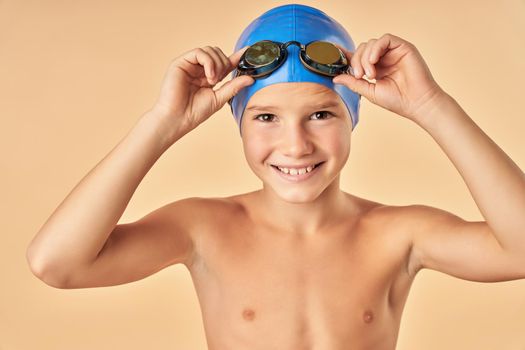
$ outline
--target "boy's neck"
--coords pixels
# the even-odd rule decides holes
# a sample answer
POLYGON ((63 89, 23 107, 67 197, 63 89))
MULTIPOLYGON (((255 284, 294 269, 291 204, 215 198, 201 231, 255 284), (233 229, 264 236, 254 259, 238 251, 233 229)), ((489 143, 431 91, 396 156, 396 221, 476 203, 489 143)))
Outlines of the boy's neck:
POLYGON ((355 212, 350 206, 348 195, 339 189, 339 178, 337 178, 313 201, 305 203, 298 203, 288 202, 281 198, 273 189, 266 187, 254 193, 257 215, 261 220, 277 230, 305 236, 315 235, 324 229, 339 222, 344 218, 348 219, 349 212, 355 212))

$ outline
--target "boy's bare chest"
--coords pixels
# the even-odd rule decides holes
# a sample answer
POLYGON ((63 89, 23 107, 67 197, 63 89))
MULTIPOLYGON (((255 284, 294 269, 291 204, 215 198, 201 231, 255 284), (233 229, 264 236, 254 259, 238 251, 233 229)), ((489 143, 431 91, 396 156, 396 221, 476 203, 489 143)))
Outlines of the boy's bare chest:
POLYGON ((334 349, 339 347, 332 342, 346 341, 359 339, 369 345, 378 339, 390 343, 396 339, 402 311, 412 280, 406 272, 409 245, 404 234, 393 228, 385 227, 379 232, 381 225, 349 223, 309 237, 269 231, 263 228, 244 226, 237 221, 237 225, 221 225, 213 232, 202 233, 198 243, 198 254, 190 270, 199 299, 207 332, 234 332, 238 337, 263 336, 266 341, 264 345, 289 343, 290 347, 307 346, 296 343, 301 341, 320 342, 322 337, 326 337, 323 344, 332 344, 334 349), (287 328, 286 336, 278 331, 287 328))

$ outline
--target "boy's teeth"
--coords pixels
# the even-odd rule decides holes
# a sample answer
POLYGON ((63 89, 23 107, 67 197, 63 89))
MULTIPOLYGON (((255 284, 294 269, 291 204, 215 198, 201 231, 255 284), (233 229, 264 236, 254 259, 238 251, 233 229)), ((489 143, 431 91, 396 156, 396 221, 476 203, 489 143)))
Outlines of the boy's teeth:
POLYGON ((278 167, 278 169, 284 173, 293 175, 304 174, 313 170, 314 166, 314 165, 303 168, 298 169, 290 168, 284 168, 278 167))

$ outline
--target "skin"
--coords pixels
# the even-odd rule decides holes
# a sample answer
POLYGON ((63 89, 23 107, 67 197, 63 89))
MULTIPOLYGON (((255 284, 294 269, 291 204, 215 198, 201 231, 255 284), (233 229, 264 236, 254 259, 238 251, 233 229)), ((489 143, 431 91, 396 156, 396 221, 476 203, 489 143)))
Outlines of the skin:
POLYGON ((28 247, 27 258, 34 275, 55 288, 85 288, 117 285, 142 279, 170 265, 184 264, 190 272, 200 303, 209 349, 395 349, 403 309, 414 278, 421 269, 428 268, 470 281, 493 282, 525 278, 525 176, 521 170, 470 118, 453 99, 438 86, 414 45, 396 36, 388 34, 359 45, 355 52, 348 52, 355 75, 340 75, 332 80, 361 94, 368 100, 420 125, 442 148, 464 180, 486 221, 469 222, 447 211, 424 205, 392 206, 361 198, 339 190, 339 176, 351 149, 351 120, 336 93, 315 83, 286 83, 270 85, 252 95, 243 118, 243 145, 247 163, 263 184, 261 190, 220 198, 187 198, 170 203, 129 224, 116 224, 136 188, 153 164, 172 144, 210 117, 244 86, 253 83, 252 77, 237 77, 214 90, 215 85, 231 72, 246 47, 228 57, 217 47, 196 48, 183 54, 170 63, 158 101, 137 123, 123 140, 81 180, 45 223, 28 247), (324 162, 307 181, 286 182, 270 164, 307 164, 324 162), (250 108, 271 101, 271 108, 250 108), (371 70, 367 79, 362 78, 365 69, 371 70), (320 107, 331 102, 333 107, 320 107))
POLYGON ((243 145, 245 157, 254 174, 262 181, 263 187, 257 200, 265 210, 265 215, 277 229, 307 234, 313 234, 332 221, 334 216, 343 205, 344 200, 339 187, 340 172, 347 160, 350 152, 351 136, 351 120, 343 102, 335 92, 322 85, 314 83, 281 83, 268 86, 256 92, 250 100, 243 115, 243 145), (272 165, 302 165, 315 164, 325 162, 316 171, 317 175, 309 181, 296 183, 284 181, 272 165), (265 105, 265 101, 272 101, 270 109, 259 107, 265 105))

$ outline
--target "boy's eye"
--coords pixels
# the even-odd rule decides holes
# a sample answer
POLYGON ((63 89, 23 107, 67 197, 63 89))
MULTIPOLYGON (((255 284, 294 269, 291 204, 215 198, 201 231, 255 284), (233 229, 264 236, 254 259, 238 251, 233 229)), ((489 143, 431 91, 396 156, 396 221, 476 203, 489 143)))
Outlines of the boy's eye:
POLYGON ((265 118, 261 119, 260 117, 273 116, 272 114, 262 114, 258 115, 254 118, 262 121, 269 121, 269 118, 265 118))
POLYGON ((326 119, 333 114, 327 111, 317 111, 319 112, 314 112, 316 113, 312 114, 316 116, 320 114, 322 115, 326 115, 325 116, 324 118, 319 118, 322 119, 326 119))
MULTIPOLYGON (((327 111, 318 111, 314 113, 311 115, 314 116, 314 120, 321 120, 326 119, 332 115, 332 113, 327 111)), ((254 118, 263 121, 271 121, 274 116, 275 115, 269 114, 262 114, 258 115, 254 118)))

